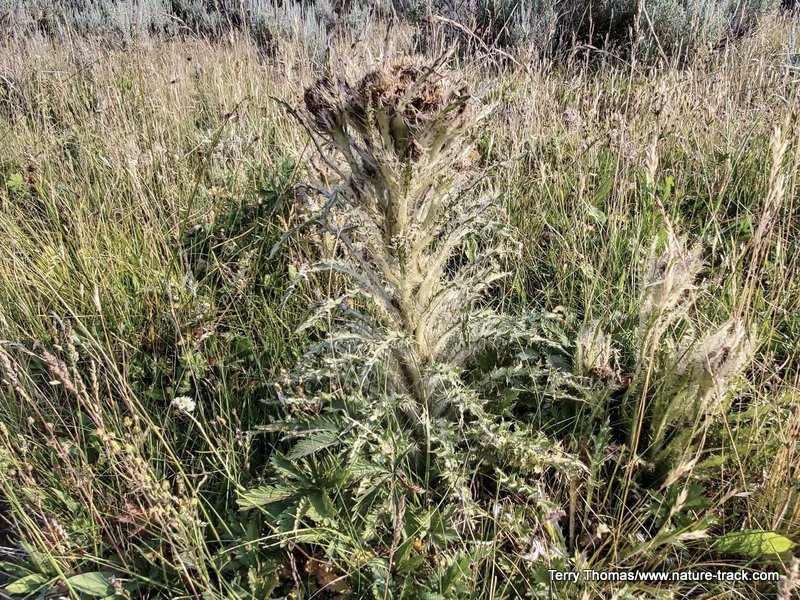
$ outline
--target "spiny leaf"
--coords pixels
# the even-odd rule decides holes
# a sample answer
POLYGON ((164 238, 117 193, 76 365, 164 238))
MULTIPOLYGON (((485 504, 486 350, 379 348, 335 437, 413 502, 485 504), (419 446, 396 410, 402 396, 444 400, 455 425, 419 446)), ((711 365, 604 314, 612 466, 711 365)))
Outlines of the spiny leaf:
POLYGON ((237 501, 240 507, 244 509, 253 508, 286 500, 295 496, 297 492, 293 489, 280 486, 270 485, 266 485, 251 489, 241 494, 237 501))
POLYGON ((287 456, 289 459, 296 460, 315 453, 335 444, 340 440, 336 432, 322 431, 310 435, 297 442, 287 456))

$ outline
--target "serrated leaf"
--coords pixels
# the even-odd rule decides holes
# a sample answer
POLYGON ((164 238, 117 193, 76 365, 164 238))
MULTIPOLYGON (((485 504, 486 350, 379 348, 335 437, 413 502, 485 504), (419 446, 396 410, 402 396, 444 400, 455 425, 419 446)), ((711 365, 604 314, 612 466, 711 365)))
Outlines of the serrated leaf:
POLYGON ((335 525, 335 508, 328 496, 324 491, 308 494, 309 507, 308 516, 319 523, 332 526, 335 525))
POLYGON ((246 509, 258 507, 278 502, 292 498, 297 493, 293 490, 288 488, 272 485, 264 485, 247 491, 239 495, 237 502, 242 509, 246 509))
POLYGON ((796 545, 793 541, 775 532, 758 530, 742 530, 729 533, 717 539, 714 546, 720 552, 748 557, 759 557, 784 553, 796 545))
POLYGON ((82 593, 95 597, 105 597, 114 594, 114 588, 110 581, 115 575, 110 572, 90 572, 73 576, 67 579, 67 584, 75 590, 82 593))
POLYGON ((313 486, 312 481, 308 479, 307 475, 300 469, 300 465, 296 464, 285 456, 279 453, 275 453, 270 461, 279 475, 290 480, 295 480, 303 486, 309 487, 313 486))
POLYGON ((447 591, 461 580, 471 577, 472 572, 471 567, 472 558, 469 554, 463 553, 458 553, 450 560, 452 561, 444 570, 441 575, 440 582, 440 586, 442 590, 447 591))
POLYGON ((289 459, 294 460, 313 454, 323 449, 336 444, 339 440, 337 433, 326 431, 312 434, 298 441, 294 446, 287 456, 289 459))

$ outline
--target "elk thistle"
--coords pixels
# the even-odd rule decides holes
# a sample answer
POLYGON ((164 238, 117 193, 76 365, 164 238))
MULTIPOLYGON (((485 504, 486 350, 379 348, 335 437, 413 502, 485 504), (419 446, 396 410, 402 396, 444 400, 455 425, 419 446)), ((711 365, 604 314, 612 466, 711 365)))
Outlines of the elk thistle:
POLYGON ((628 398, 637 398, 632 404, 634 410, 629 414, 631 446, 639 446, 638 422, 644 426, 642 451, 659 476, 664 476, 682 460, 702 446, 702 438, 710 424, 723 412, 733 384, 752 358, 754 339, 753 333, 738 319, 729 320, 709 335, 700 337, 687 317, 688 308, 695 302, 698 285, 696 281, 702 266, 700 246, 689 247, 687 240, 676 235, 668 221, 665 248, 658 254, 656 240, 646 261, 639 301, 639 325, 636 338, 639 350, 635 383, 629 388, 628 398), (676 325, 682 322, 689 327, 679 344, 672 335, 676 325))
MULTIPOLYGON (((286 524, 305 520, 358 531, 354 545, 368 546, 363 555, 388 556, 392 572, 406 522, 441 522, 441 531, 458 532, 458 540, 476 540, 472 552, 481 553, 480 533, 494 526, 492 507, 505 500, 517 510, 510 542, 522 551, 541 538, 542 548, 563 548, 561 530, 546 526, 554 508, 538 481, 545 468, 572 472, 586 467, 566 454, 533 423, 513 417, 512 380, 536 378, 537 392, 545 388, 556 361, 566 355, 565 341, 553 341, 542 315, 511 316, 492 309, 490 290, 508 271, 506 264, 519 246, 513 239, 506 215, 491 194, 486 168, 479 168, 474 142, 475 126, 486 112, 453 72, 439 64, 427 66, 406 59, 369 72, 355 84, 323 78, 305 92, 305 123, 326 168, 336 174, 335 185, 323 190, 308 185, 311 215, 307 222, 328 242, 319 261, 299 271, 296 282, 316 273, 330 273, 341 296, 321 300, 301 328, 321 326, 323 336, 275 389, 286 410, 284 419, 269 426, 293 442, 287 455, 274 455, 271 482, 242 496, 241 506, 272 505, 286 524), (322 501, 309 511, 309 497, 322 501)), ((323 532, 302 538, 329 548, 323 532)), ((428 577, 414 566, 409 578, 428 577)))
POLYGON ((652 417, 647 454, 653 461, 657 470, 662 472, 675 466, 677 460, 682 459, 695 450, 692 444, 692 439, 703 433, 714 419, 724 412, 733 383, 751 361, 753 352, 753 336, 739 320, 729 320, 712 333, 701 340, 693 342, 668 371, 660 391, 653 400, 652 417))
MULTIPOLYGON (((323 260, 306 271, 329 271, 346 275, 356 291, 371 300, 380 311, 380 324, 360 314, 357 335, 377 352, 390 355, 400 392, 441 413, 452 390, 446 385, 479 347, 492 328, 470 326, 492 315, 482 310, 471 310, 494 282, 507 274, 503 267, 506 257, 516 248, 503 212, 491 196, 472 193, 484 173, 472 168, 478 156, 470 136, 486 111, 453 72, 439 65, 427 66, 406 58, 370 72, 354 85, 324 77, 306 90, 304 99, 317 145, 327 165, 340 175, 339 185, 324 193, 325 201, 315 219, 338 244, 338 259, 323 260)), ((352 320, 347 335, 328 338, 328 346, 354 342, 352 320)), ((312 321, 341 306, 340 301, 328 302, 312 321)))
POLYGON ((700 252, 699 247, 689 248, 685 239, 678 237, 671 227, 668 227, 665 247, 661 253, 657 253, 655 240, 648 257, 640 298, 640 321, 639 338, 645 341, 642 345, 643 350, 650 352, 668 326, 684 315, 693 300, 693 293, 696 288, 695 280, 701 267, 700 252))
MULTIPOLYGON (((751 361, 756 340, 754 330, 749 330, 741 319, 733 317, 708 334, 699 329, 688 314, 704 284, 697 279, 702 267, 701 245, 690 246, 685 238, 677 236, 671 224, 666 221, 666 241, 659 251, 659 238, 654 240, 641 274, 638 312, 625 335, 632 339, 635 357, 621 401, 620 412, 631 450, 645 459, 649 467, 646 474, 660 480, 685 474, 679 465, 702 448, 705 434, 726 408, 736 381, 751 361)), ((621 382, 614 380, 621 354, 596 320, 579 330, 575 341, 576 371, 600 381, 600 389, 606 390, 621 382)))

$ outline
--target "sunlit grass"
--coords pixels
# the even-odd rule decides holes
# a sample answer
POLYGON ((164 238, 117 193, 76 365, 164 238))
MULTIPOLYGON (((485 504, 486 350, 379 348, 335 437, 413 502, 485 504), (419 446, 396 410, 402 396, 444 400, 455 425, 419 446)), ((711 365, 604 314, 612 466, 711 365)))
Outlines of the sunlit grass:
MULTIPOLYGON (((303 88, 320 74, 303 47, 286 46, 267 60, 246 40, 227 43, 173 42, 110 50, 89 44, 64 49, 39 42, 9 42, 0 51, 0 70, 20 93, 0 95, 0 482, 5 533, 3 571, 24 590, 52 589, 77 599, 94 585, 98 595, 138 598, 262 598, 273 590, 314 589, 356 572, 369 556, 336 561, 327 573, 304 548, 283 544, 268 516, 239 511, 238 497, 261 482, 277 441, 269 426, 282 409, 272 386, 322 332, 294 334, 310 304, 330 292, 308 284, 284 302, 290 280, 320 252, 315 239, 294 238, 272 257, 274 243, 299 219, 297 182, 319 179, 307 135, 272 97, 299 106, 303 88)), ((679 500, 656 486, 626 505, 627 489, 602 487, 602 472, 622 451, 614 438, 617 396, 609 389, 567 430, 547 423, 549 433, 590 467, 585 478, 554 481, 548 494, 565 514, 559 523, 576 563, 601 568, 685 568, 734 560, 711 549, 708 538, 637 540, 642 521, 663 519, 671 507, 709 537, 729 531, 765 528, 798 540, 798 438, 800 406, 797 168, 800 160, 795 73, 785 67, 789 25, 771 22, 756 36, 684 68, 650 72, 611 62, 554 66, 524 59, 463 60, 460 66, 474 89, 491 79, 488 102, 496 103, 477 147, 523 244, 524 257, 499 293, 504 309, 551 313, 571 336, 588 326, 621 331, 640 314, 640 278, 653 240, 671 224, 701 249, 697 301, 685 310, 693 327, 706 334, 728 319, 740 319, 755 330, 756 354, 721 423, 709 431, 693 480, 704 486, 679 500)), ((331 57, 335 69, 361 73, 369 50, 397 56, 411 51, 400 30, 365 40, 339 39, 331 57)), ((497 573, 527 569, 528 563, 499 544, 491 548, 471 591, 487 598, 518 597, 519 581, 496 581, 497 573)), ((639 349, 631 333, 616 338, 621 364, 632 364, 639 349)), ((331 531, 331 543, 364 550, 352 531, 331 531)), ((733 589, 709 588, 704 597, 737 597, 733 589)), ((608 592, 599 585, 581 590, 588 599, 608 592)), ((499 527, 476 537, 508 535, 499 527)), ((431 545, 418 555, 436 561, 431 545)))

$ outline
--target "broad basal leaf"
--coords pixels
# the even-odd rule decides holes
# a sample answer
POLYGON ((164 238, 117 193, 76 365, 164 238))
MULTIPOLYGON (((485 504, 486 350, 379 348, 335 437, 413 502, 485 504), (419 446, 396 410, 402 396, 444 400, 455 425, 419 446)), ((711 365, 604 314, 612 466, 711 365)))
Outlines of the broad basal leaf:
POLYGON ((3 588, 6 593, 12 595, 21 595, 26 596, 38 591, 44 587, 50 579, 40 573, 32 573, 8 584, 3 588))
POLYGON ((775 532, 758 530, 742 530, 729 533, 717 539, 714 545, 718 551, 725 553, 748 557, 759 557, 780 554, 789 550, 796 545, 793 541, 775 532))
POLYGON ((293 497, 296 492, 291 489, 279 486, 271 485, 265 485, 247 491, 241 494, 237 501, 240 507, 244 509, 253 508, 286 500, 293 497))
POLYGON ((99 597, 103 598, 114 594, 114 588, 111 581, 115 574, 108 572, 90 572, 73 576, 67 579, 67 583, 75 590, 81 593, 95 597, 99 597))

